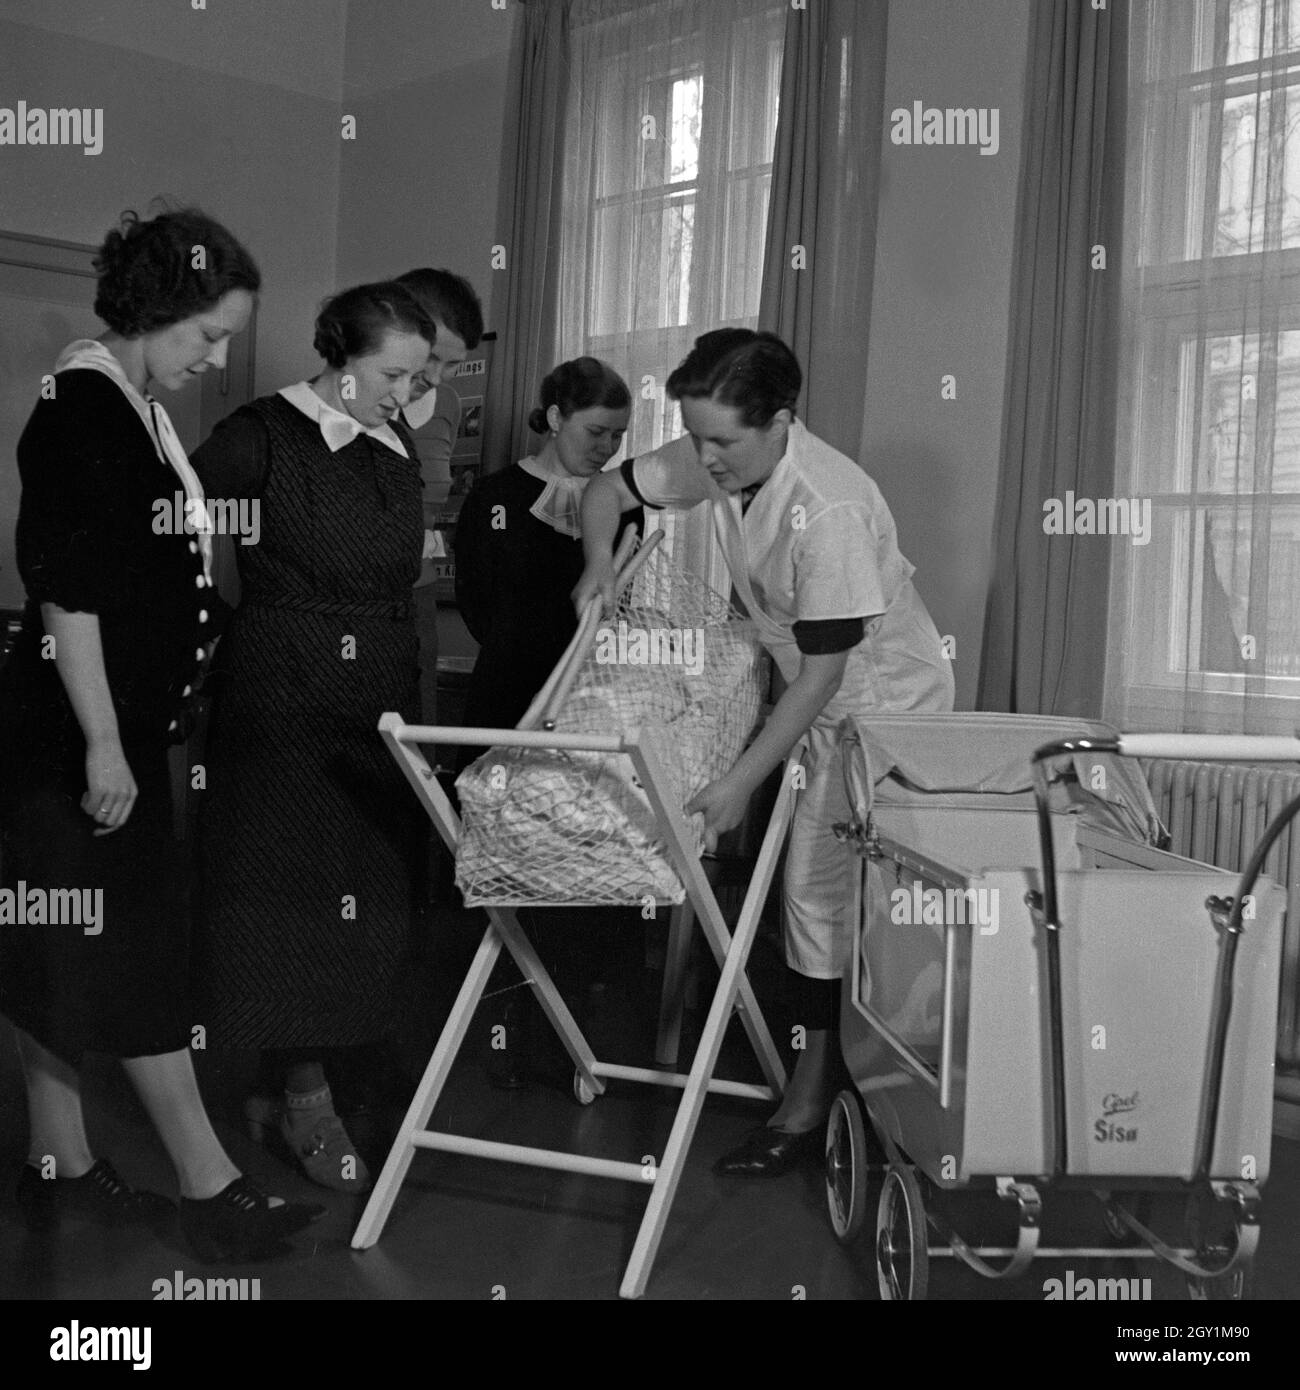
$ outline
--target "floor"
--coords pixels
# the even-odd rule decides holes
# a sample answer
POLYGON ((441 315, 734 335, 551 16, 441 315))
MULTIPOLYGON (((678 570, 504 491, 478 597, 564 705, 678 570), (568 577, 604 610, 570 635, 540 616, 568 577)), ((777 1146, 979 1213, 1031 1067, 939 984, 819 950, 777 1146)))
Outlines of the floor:
MULTIPOLYGON (((329 1212, 280 1258, 242 1266, 202 1267, 179 1241, 165 1244, 146 1234, 73 1226, 53 1236, 31 1237, 19 1225, 9 1177, 0 1193, 0 1298, 150 1300, 156 1281, 203 1276, 256 1278, 261 1299, 614 1299, 645 1200, 644 1190, 605 1180, 444 1155, 420 1154, 379 1244, 364 1253, 349 1248, 361 1200, 317 1190, 244 1136, 234 1118, 254 1068, 250 1056, 199 1057, 204 1091, 233 1156, 274 1192, 328 1202, 329 1212)), ((707 1103, 645 1297, 653 1300, 876 1299, 878 1295, 870 1232, 845 1249, 829 1230, 822 1176, 814 1165, 775 1181, 717 1179, 709 1164, 764 1113, 750 1102, 714 1098, 707 1103)), ((672 1120, 675 1092, 616 1085, 589 1107, 577 1105, 558 1065, 551 1080, 522 1091, 495 1091, 485 1080, 490 1018, 486 1004, 470 1033, 475 1045, 458 1062, 435 1120, 439 1127, 496 1139, 633 1159, 661 1152, 672 1120)), ((94 1143, 137 1185, 175 1192, 166 1158, 115 1063, 91 1060, 86 1077, 87 1111, 94 1143)), ((1275 1138, 1251 1298, 1300 1299, 1300 1142, 1275 1138)), ((1154 1299, 1186 1299, 1182 1278, 1156 1262, 1039 1260, 1015 1283, 989 1283, 950 1260, 931 1261, 930 1299, 1043 1299, 1046 1280, 1066 1277, 1151 1278, 1154 1299)), ((405 1001, 410 1069, 417 1074, 481 931, 471 913, 438 916, 405 1001)), ((655 978, 646 974, 644 988, 587 990, 582 1007, 598 1057, 649 1063, 655 978)), ((10 1039, 0 1037, 0 1172, 15 1176, 24 1157, 26 1126, 21 1080, 10 1039)), ((1096 1203, 1084 1193, 1050 1193, 1043 1243, 1104 1245, 1108 1240, 1096 1203)), ((948 1198, 947 1214, 967 1240, 1003 1243, 1011 1233, 998 1203, 976 1192, 948 1198)), ((751 972, 761 999, 774 995, 779 977, 770 943, 760 941, 751 972)), ((723 1075, 758 1079, 734 1024, 720 1069, 723 1075)), ((1158 1197, 1151 1221, 1176 1239, 1183 1199, 1158 1197)), ((769 1015, 778 1038, 785 1020, 775 998, 769 1015)))

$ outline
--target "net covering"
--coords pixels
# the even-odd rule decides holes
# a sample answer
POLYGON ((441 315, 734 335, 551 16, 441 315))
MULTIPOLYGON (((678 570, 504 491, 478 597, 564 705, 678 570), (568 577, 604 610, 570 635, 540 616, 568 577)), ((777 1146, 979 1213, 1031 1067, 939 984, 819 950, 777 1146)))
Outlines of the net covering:
MULTIPOLYGON (((639 729, 649 730, 666 776, 669 802, 681 809, 703 786, 727 772, 742 752, 757 723, 766 674, 764 654, 751 625, 720 595, 655 550, 618 600, 615 612, 602 623, 567 698, 554 718, 556 732, 629 736, 639 729)), ((656 816, 628 755, 496 746, 464 770, 457 780, 462 820, 456 878, 467 905, 620 905, 681 902, 684 896, 656 816)), ((703 817, 688 817, 697 854, 703 847, 703 817)))

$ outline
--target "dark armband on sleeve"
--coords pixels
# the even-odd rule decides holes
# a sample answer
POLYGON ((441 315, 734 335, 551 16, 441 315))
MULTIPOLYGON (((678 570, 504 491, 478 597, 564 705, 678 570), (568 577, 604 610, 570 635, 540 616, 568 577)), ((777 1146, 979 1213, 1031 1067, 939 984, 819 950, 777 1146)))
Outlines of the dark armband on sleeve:
POLYGON ((649 502, 644 498, 635 481, 633 466, 635 462, 635 458, 629 457, 620 466, 620 472, 623 480, 634 497, 640 505, 657 510, 663 509, 654 504, 649 502))
POLYGON ((794 622, 792 629, 798 649, 804 655, 822 655, 835 654, 850 650, 863 639, 865 619, 858 617, 841 619, 803 620, 794 622))

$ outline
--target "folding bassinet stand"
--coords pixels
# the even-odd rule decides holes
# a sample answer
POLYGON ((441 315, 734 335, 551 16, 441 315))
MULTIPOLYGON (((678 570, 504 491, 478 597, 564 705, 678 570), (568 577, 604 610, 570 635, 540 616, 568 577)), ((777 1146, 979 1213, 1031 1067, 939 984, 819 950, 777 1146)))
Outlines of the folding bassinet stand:
MULTIPOLYGON (((721 972, 691 1068, 685 1073, 628 1066, 597 1060, 510 906, 486 906, 488 926, 355 1232, 351 1248, 367 1249, 379 1239, 417 1149, 430 1149, 647 1184, 652 1190, 619 1291, 624 1298, 643 1294, 707 1092, 767 1101, 777 1100, 786 1086, 784 1067, 744 972, 793 809, 795 769, 802 757, 802 746, 790 756, 734 934, 729 933, 656 750, 657 731, 645 728, 628 737, 563 733, 522 727, 516 730, 406 725, 397 714, 386 713, 378 729, 453 856, 459 841, 460 821, 419 746, 425 744, 544 748, 629 755, 654 812, 668 851, 688 898, 675 913, 668 954, 672 967, 686 922, 685 907, 692 907, 721 972), (503 946, 511 955, 573 1061, 575 1097, 585 1105, 604 1092, 607 1079, 681 1088, 682 1093, 661 1163, 654 1164, 574 1154, 441 1132, 427 1127, 503 946), (738 1011, 767 1083, 762 1085, 715 1079, 713 1073, 733 1009, 738 1011)), ((667 995, 680 985, 680 972, 670 967, 665 973, 664 1021, 672 1019, 674 1002, 667 995)), ((583 638, 600 616, 593 605, 570 651, 583 651, 583 638)), ((661 1026, 659 1056, 664 1050, 667 1022, 661 1026)), ((557 680, 561 699, 566 681, 557 680)))

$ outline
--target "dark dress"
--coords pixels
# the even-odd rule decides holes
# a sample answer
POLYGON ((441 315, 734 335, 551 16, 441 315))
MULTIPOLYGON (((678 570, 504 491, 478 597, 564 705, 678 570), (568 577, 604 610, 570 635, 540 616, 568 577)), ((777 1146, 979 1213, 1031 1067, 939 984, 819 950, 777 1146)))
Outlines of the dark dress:
POLYGON ((397 710, 407 722, 419 722, 419 668, 411 589, 420 569, 424 529, 419 466, 407 435, 408 459, 365 434, 332 454, 314 421, 279 395, 257 399, 222 422, 192 460, 210 496, 259 499, 259 543, 236 547, 243 596, 217 657, 206 798, 200 816, 199 984, 216 1041, 228 1047, 329 1048, 376 1042, 390 1032, 394 989, 410 942, 428 821, 376 730, 381 713, 397 710))
MULTIPOLYGON (((578 625, 571 595, 584 570, 582 540, 562 534, 529 512, 547 485, 517 465, 483 478, 469 493, 459 515, 454 544, 457 601, 468 629, 481 646, 467 689, 464 725, 471 727, 515 728, 562 656, 578 625)), ((639 508, 621 515, 618 536, 628 524, 643 532, 644 512, 639 508)), ((469 749, 461 761, 469 761, 481 750, 469 749)))
MULTIPOLYGON (((517 465, 480 479, 467 497, 459 515, 454 544, 457 601, 467 626, 481 646, 468 686, 464 722, 467 727, 515 728, 563 655, 578 626, 571 594, 585 569, 581 538, 568 537, 529 512, 547 485, 517 465)), ((632 957, 643 951, 643 938, 638 926, 637 909, 532 909, 521 909, 522 924, 563 991, 599 978, 636 979, 640 967, 632 957)), ((522 1051, 533 1052, 547 1032, 527 991, 523 991, 525 1013, 517 1024, 526 1039, 522 1051)), ((493 986, 511 1003, 517 970, 505 963, 493 977, 493 986)), ((621 515, 614 548, 629 524, 644 535, 644 510, 638 507, 621 515)), ((458 749, 457 766, 462 769, 486 750, 475 746, 458 749)))
POLYGON ((54 1054, 76 1066, 87 1049, 122 1056, 157 1055, 188 1047, 195 1022, 188 991, 188 909, 183 858, 174 835, 167 746, 188 733, 204 647, 219 631, 225 606, 204 580, 199 544, 191 535, 154 533, 155 501, 172 499, 182 482, 156 451, 148 429, 119 386, 99 370, 78 369, 57 373, 54 399, 39 402, 17 445, 23 488, 16 535, 18 566, 28 594, 20 636, 0 674, 0 861, 5 888, 102 890, 103 917, 94 935, 77 926, 0 925, 0 1011, 54 1054), (85 741, 54 661, 43 657, 42 602, 98 615, 104 663, 124 753, 139 792, 127 824, 111 834, 94 836, 95 821, 79 808, 86 789, 85 741))

